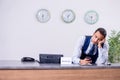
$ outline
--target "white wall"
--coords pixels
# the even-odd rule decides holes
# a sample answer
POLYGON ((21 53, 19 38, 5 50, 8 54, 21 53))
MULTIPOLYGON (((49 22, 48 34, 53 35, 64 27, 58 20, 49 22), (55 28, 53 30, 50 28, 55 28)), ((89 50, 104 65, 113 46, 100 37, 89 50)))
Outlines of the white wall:
POLYGON ((71 56, 73 51, 74 46, 76 42, 76 41, 80 35, 91 34, 99 27, 103 27, 108 30, 108 35, 110 34, 111 30, 115 29, 116 30, 120 30, 120 23, 119 25, 120 19, 120 1, 118 0, 0 0, 0 60, 20 60, 21 57, 26 56, 30 56, 35 58, 38 59, 39 52, 40 53, 61 53, 65 55, 63 56, 71 56), (98 12, 99 16, 99 20, 96 24, 92 25, 86 24, 83 19, 85 12, 89 10, 94 10, 98 12), (44 8, 49 10, 51 15, 51 18, 49 22, 45 23, 41 23, 37 21, 36 17, 36 13, 40 8, 44 8), (65 10, 66 9, 72 9, 75 13, 76 14, 76 18, 74 22, 69 24, 64 23, 61 19, 61 15, 63 10, 65 10))

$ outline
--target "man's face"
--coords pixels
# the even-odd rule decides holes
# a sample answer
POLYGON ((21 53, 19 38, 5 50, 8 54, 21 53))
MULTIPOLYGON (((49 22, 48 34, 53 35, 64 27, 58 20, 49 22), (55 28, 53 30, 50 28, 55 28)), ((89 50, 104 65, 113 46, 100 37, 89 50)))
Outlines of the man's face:
POLYGON ((92 42, 95 44, 97 44, 104 39, 104 36, 98 31, 94 33, 92 37, 92 42))

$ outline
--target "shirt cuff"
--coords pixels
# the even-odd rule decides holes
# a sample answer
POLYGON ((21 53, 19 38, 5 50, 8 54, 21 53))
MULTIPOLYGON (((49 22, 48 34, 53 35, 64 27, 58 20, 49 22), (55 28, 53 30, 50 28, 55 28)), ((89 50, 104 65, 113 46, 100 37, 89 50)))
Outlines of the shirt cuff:
POLYGON ((80 63, 80 59, 78 58, 74 59, 73 60, 74 65, 75 64, 79 64, 80 63))

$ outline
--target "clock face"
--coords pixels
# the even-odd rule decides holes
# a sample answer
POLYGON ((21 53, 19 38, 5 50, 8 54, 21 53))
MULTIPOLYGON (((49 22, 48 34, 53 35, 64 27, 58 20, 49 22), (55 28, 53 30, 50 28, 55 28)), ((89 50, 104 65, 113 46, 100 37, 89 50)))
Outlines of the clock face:
POLYGON ((98 20, 99 16, 97 12, 95 11, 90 11, 86 12, 86 13, 84 17, 85 22, 89 24, 95 24, 98 20))
POLYGON ((39 22, 44 23, 48 21, 49 21, 50 17, 50 14, 48 10, 46 9, 41 9, 39 10, 38 11, 36 17, 39 22))
POLYGON ((67 9, 63 11, 62 16, 62 20, 67 23, 71 23, 72 22, 75 20, 75 14, 72 10, 68 9, 67 9))

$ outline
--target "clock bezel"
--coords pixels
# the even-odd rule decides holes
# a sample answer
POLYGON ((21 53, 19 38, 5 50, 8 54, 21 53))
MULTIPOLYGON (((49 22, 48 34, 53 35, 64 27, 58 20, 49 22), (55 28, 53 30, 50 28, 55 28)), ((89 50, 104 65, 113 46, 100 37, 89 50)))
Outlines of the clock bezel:
POLYGON ((95 11, 93 10, 89 10, 91 11, 87 11, 84 16, 84 21, 88 24, 92 25, 98 22, 99 18, 99 14, 95 11), (92 13, 93 14, 95 14, 95 20, 93 22, 92 20, 90 21, 91 20, 86 17, 88 16, 92 13))
POLYGON ((49 10, 45 9, 39 9, 37 12, 36 17, 39 22, 44 23, 48 22, 50 20, 51 16, 49 10), (42 15, 41 17, 42 14, 45 15, 45 19, 42 19, 42 15), (44 12, 45 12, 45 13, 44 14, 44 12), (41 14, 41 15, 40 16, 40 14, 41 14), (46 16, 46 14, 47 14, 47 15, 46 16))
POLYGON ((62 20, 66 23, 71 23, 75 20, 76 16, 73 10, 71 9, 67 9, 62 12, 62 17, 61 15, 62 20), (66 16, 63 15, 66 15, 68 12, 70 12, 71 13, 73 18, 71 20, 67 19, 69 20, 66 20, 66 16))

